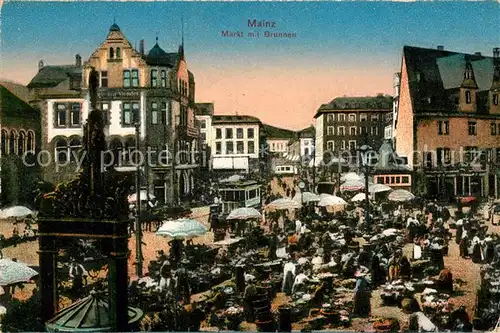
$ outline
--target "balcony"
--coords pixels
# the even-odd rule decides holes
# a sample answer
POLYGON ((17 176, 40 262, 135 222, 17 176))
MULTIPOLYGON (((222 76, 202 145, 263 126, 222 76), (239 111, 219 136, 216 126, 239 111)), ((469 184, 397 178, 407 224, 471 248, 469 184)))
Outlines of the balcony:
POLYGON ((177 128, 179 136, 186 135, 193 138, 197 138, 199 135, 199 129, 194 127, 186 126, 178 126, 177 128))

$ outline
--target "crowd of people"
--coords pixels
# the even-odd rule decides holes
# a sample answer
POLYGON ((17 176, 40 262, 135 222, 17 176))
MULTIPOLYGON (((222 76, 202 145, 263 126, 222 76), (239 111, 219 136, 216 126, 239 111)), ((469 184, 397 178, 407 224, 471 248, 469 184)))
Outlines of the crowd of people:
MULTIPOLYGON (((333 212, 316 206, 314 202, 306 203, 298 210, 264 211, 263 223, 247 223, 243 229, 226 227, 224 241, 218 245, 196 246, 176 240, 170 242, 170 254, 158 251, 158 257, 150 264, 148 276, 130 285, 134 295, 148 294, 156 297, 140 304, 158 314, 155 318, 157 327, 169 320, 177 325, 176 329, 197 330, 205 326, 215 326, 221 329, 237 330, 242 322, 255 323, 260 331, 291 327, 292 322, 306 330, 319 328, 350 327, 353 318, 365 318, 373 316, 372 297, 380 297, 384 305, 400 307, 409 317, 409 322, 398 322, 398 326, 422 330, 438 330, 471 331, 474 324, 485 327, 494 325, 492 318, 499 315, 498 302, 483 304, 488 309, 477 309, 476 319, 470 309, 455 306, 450 300, 457 291, 457 283, 454 279, 452 268, 445 265, 445 259, 454 236, 462 257, 483 265, 483 285, 490 287, 496 283, 494 277, 500 276, 500 243, 498 237, 489 233, 487 223, 471 211, 465 215, 460 209, 454 216, 447 208, 434 202, 393 203, 383 200, 377 203, 371 203, 369 220, 365 221, 364 204, 352 204, 333 212), (175 304, 176 311, 163 311, 165 304, 175 304)), ((299 191, 295 184, 289 185, 282 182, 280 192, 292 197, 299 191)), ((263 201, 268 202, 281 195, 268 186, 263 201)), ((385 328, 386 322, 380 321, 373 325, 385 328)), ((398 319, 387 318, 391 324, 398 319)), ((214 224, 212 230, 221 227, 214 224)))

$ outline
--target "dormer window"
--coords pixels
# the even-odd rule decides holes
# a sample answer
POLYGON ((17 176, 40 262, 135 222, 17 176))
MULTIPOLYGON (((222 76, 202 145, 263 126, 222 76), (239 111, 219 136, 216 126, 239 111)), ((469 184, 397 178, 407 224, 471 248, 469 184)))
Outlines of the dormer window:
POLYGON ((465 79, 470 79, 471 78, 470 71, 466 71, 465 74, 465 79))
POLYGON ((465 93, 466 100, 466 104, 471 104, 471 93, 468 89, 465 93))
POLYGON ((161 70, 161 87, 166 87, 166 72, 165 70, 161 70))
POLYGON ((114 50, 112 46, 109 50, 109 59, 113 59, 114 57, 114 50))

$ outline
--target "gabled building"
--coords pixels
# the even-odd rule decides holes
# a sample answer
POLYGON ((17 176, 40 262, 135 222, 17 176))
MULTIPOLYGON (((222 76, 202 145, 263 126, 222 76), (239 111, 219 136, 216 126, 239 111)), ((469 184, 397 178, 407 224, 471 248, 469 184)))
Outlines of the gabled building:
POLYGON ((90 97, 88 92, 90 72, 97 71, 99 83, 97 101, 105 122, 109 153, 106 162, 133 178, 138 156, 134 158, 136 125, 140 134, 139 146, 149 160, 143 169, 143 187, 151 191, 160 202, 171 203, 188 196, 194 185, 194 170, 197 166, 198 136, 194 115, 195 84, 193 75, 188 69, 183 42, 177 52, 166 53, 157 42, 146 54, 143 40, 140 44, 140 49, 136 50, 126 38, 117 24, 112 24, 105 39, 83 64, 78 54, 73 65, 46 66, 41 62, 37 73, 28 86, 34 92, 34 101, 42 109, 42 148, 54 152, 54 163, 46 169, 44 174, 46 181, 57 182, 67 179, 75 172, 76 152, 81 148, 82 125, 88 115, 90 97))
POLYGON ((266 124, 263 124, 262 129, 262 135, 266 137, 267 151, 272 154, 281 156, 288 151, 288 143, 296 137, 296 132, 266 124))
MULTIPOLYGON (((402 53, 400 90, 397 117, 395 121, 395 145, 398 155, 407 157, 409 165, 420 174, 428 193, 442 199, 451 199, 457 196, 500 196, 498 168, 500 158, 500 108, 499 104, 500 86, 500 52, 498 47, 493 50, 493 57, 477 53, 471 54, 448 51, 441 47, 433 49, 405 46, 402 53)), ((414 184, 421 188, 423 184, 414 184)))

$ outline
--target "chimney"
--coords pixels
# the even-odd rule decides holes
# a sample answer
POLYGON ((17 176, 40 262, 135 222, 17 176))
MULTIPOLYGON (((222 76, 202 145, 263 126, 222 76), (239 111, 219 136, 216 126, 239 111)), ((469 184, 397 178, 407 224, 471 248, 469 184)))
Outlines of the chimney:
POLYGON ((81 60, 81 56, 78 54, 76 54, 75 57, 75 64, 77 67, 81 67, 82 63, 81 60))
POLYGON ((481 52, 475 52, 476 57, 477 56, 481 56, 482 55, 481 52))
POLYGON ((38 69, 40 70, 44 67, 44 63, 43 60, 40 60, 38 65, 38 69))
POLYGON ((140 41, 139 51, 141 55, 144 55, 144 41, 143 39, 141 40, 140 41))
POLYGON ((499 47, 495 47, 494 49, 493 47, 493 58, 500 58, 500 49, 499 47))
POLYGON ((437 48, 439 50, 444 50, 444 46, 442 45, 438 45, 437 48))

